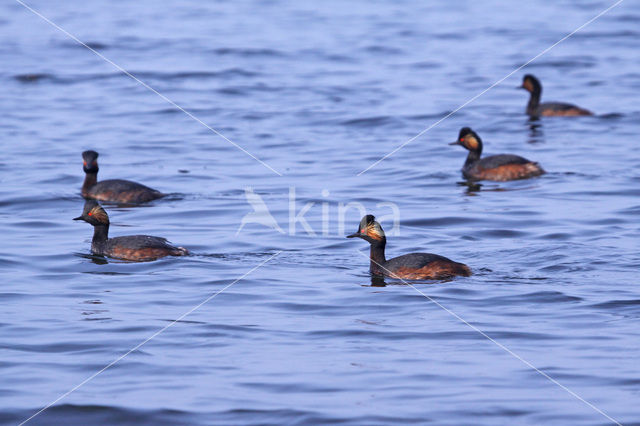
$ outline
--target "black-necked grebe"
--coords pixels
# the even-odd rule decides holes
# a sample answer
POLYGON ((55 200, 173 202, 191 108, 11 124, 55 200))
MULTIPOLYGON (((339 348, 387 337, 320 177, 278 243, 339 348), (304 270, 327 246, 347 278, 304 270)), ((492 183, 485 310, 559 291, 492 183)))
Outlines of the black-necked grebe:
POLYGON ((496 155, 480 158, 483 148, 482 141, 478 135, 470 128, 464 127, 460 131, 457 141, 450 143, 450 145, 460 145, 470 151, 462 169, 463 176, 467 179, 472 180, 482 180, 505 181, 530 178, 544 174, 545 172, 536 162, 532 162, 522 157, 516 155, 506 154, 496 155))
POLYGON ((93 200, 86 200, 82 215, 72 220, 83 220, 94 226, 94 233, 92 241, 91 249, 94 254, 111 257, 119 259, 135 261, 148 261, 157 259, 166 256, 178 256, 187 255, 188 251, 181 247, 175 247, 168 243, 166 239, 158 237, 142 235, 127 236, 108 238, 109 223, 109 218, 105 210, 101 207, 99 203, 93 200))
POLYGON ((538 79, 530 74, 524 76, 522 84, 520 87, 530 92, 530 98, 525 112, 531 117, 548 116, 589 116, 594 114, 590 111, 568 103, 552 102, 540 103, 540 99, 542 91, 542 86, 538 79))
POLYGON ((82 152, 83 162, 83 169, 85 173, 85 178, 81 193, 83 197, 102 201, 120 203, 141 203, 148 202, 163 197, 165 194, 141 184, 127 180, 113 179, 97 182, 97 174, 99 170, 97 160, 99 154, 91 150, 82 152))
POLYGON ((422 279, 443 279, 455 276, 471 276, 471 270, 467 265, 453 261, 445 257, 428 253, 412 253, 386 260, 385 255, 386 237, 382 228, 373 215, 365 215, 361 221, 357 232, 346 237, 349 238, 361 238, 370 243, 370 274, 399 279, 417 280, 422 279))

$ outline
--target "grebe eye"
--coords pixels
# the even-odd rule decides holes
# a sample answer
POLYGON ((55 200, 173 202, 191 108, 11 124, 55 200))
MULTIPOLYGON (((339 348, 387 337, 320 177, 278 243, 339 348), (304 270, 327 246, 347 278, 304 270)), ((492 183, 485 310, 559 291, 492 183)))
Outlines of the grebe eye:
POLYGON ((86 166, 87 164, 87 162, 85 161, 83 161, 83 165, 86 166))
POLYGON ((462 138, 460 138, 460 142, 463 142, 465 140, 462 138))
POLYGON ((91 216, 92 216, 92 212, 89 212, 88 215, 91 216))

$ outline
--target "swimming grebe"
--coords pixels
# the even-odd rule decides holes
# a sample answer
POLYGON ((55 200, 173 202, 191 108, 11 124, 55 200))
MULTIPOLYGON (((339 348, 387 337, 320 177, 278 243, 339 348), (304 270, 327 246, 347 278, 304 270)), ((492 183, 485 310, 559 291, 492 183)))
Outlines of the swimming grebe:
POLYGON ((91 249, 94 254, 111 257, 119 259, 135 261, 145 261, 154 260, 166 256, 180 256, 189 254, 187 250, 181 247, 175 247, 168 243, 166 239, 158 237, 142 235, 127 236, 108 238, 109 223, 109 218, 105 210, 95 200, 86 200, 82 215, 72 220, 83 220, 90 224, 94 227, 94 233, 92 241, 91 249))
POLYGON ((538 79, 530 74, 524 76, 522 84, 520 87, 530 92, 530 99, 527 106, 526 112, 530 117, 549 116, 589 116, 594 114, 587 110, 571 104, 555 102, 540 103, 540 99, 542 90, 542 86, 538 79))
POLYGON ((370 273, 374 275, 385 276, 392 278, 413 280, 426 279, 442 279, 457 276, 471 276, 471 271, 468 266, 453 261, 445 257, 428 253, 412 253, 386 260, 385 255, 386 238, 381 226, 375 219, 374 215, 365 215, 361 221, 357 232, 346 237, 349 238, 361 238, 370 243, 370 273))
POLYGON ((165 194, 141 184, 127 180, 111 179, 97 182, 97 174, 99 170, 97 160, 99 154, 95 151, 90 150, 82 152, 83 162, 83 169, 86 175, 82 189, 82 196, 88 199, 94 199, 107 202, 126 203, 144 203, 164 196, 165 194))
POLYGON ((522 157, 516 155, 504 154, 490 156, 480 159, 483 147, 481 138, 472 130, 468 127, 465 127, 460 130, 457 141, 450 143, 450 145, 460 145, 470 151, 462 169, 463 176, 467 179, 472 180, 481 180, 504 181, 524 179, 544 174, 545 172, 536 162, 532 162, 522 157))

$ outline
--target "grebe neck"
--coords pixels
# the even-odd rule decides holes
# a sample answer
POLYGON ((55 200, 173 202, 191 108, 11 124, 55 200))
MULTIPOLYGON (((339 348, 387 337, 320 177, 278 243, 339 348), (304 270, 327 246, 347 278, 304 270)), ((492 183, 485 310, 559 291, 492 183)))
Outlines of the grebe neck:
POLYGON ((467 157, 465 162, 464 167, 468 167, 479 160, 481 156, 482 150, 481 146, 479 150, 470 150, 467 157))
POLYGON ((87 172, 85 175, 85 179, 81 191, 83 196, 86 196, 89 192, 89 191, 97 182, 97 170, 94 174, 94 172, 87 172))
POLYGON ((528 115, 534 116, 538 116, 538 109, 540 101, 541 93, 542 89, 539 87, 534 87, 533 91, 531 92, 529 101, 527 105, 527 109, 526 111, 528 115))
POLYGON ((94 225, 94 234, 92 240, 92 246, 96 245, 97 246, 104 244, 108 240, 108 236, 109 224, 102 224, 100 225, 94 225))
POLYGON ((385 270, 383 267, 386 262, 385 253, 386 239, 380 242, 372 243, 370 247, 370 273, 377 275, 384 275, 385 270))

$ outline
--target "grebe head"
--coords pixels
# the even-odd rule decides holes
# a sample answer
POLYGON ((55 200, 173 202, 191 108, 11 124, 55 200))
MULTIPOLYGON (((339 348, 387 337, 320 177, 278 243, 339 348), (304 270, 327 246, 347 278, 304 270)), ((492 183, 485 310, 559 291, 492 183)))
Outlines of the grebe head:
POLYGON ((365 215, 362 219, 359 225, 358 230, 356 233, 347 236, 347 238, 354 238, 356 237, 361 238, 367 241, 371 244, 378 244, 386 242, 385 234, 380 224, 376 221, 374 215, 365 215))
POLYGON ((475 152, 482 152, 482 141, 478 135, 475 131, 468 127, 465 127, 460 130, 459 135, 457 140, 448 145, 460 145, 470 151, 475 152))
POLYGON ((526 90, 531 93, 536 92, 540 92, 541 90, 541 84, 538 79, 534 76, 530 74, 526 74, 523 78, 523 81, 521 86, 519 87, 526 90))
POLYGON ((98 166, 97 159, 99 154, 95 151, 91 150, 87 150, 82 153, 83 161, 83 169, 85 173, 97 173, 99 169, 98 166))
POLYGON ((85 203, 82 215, 73 219, 74 220, 82 220, 94 226, 105 225, 109 225, 109 218, 105 210, 101 207, 99 203, 94 200, 87 200, 85 203))

